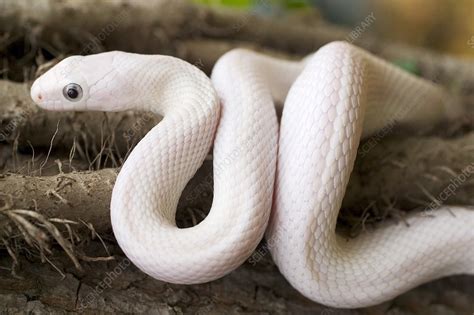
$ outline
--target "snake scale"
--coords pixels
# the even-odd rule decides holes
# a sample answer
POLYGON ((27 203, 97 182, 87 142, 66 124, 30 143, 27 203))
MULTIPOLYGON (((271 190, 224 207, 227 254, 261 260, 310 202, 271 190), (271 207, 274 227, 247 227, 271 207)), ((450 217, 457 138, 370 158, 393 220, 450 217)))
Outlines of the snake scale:
POLYGON ((208 282, 223 276, 241 265, 252 253, 264 235, 271 243, 270 252, 280 271, 295 288, 310 299, 330 306, 350 308, 378 304, 422 283, 448 275, 474 272, 474 212, 461 207, 441 207, 431 218, 413 214, 408 217, 409 226, 387 222, 373 231, 348 240, 335 233, 337 216, 354 163, 361 137, 367 137, 393 122, 419 127, 430 125, 460 110, 452 105, 441 87, 411 75, 361 49, 344 42, 332 42, 299 62, 281 60, 243 49, 235 49, 222 56, 215 65, 211 79, 194 66, 171 56, 134 54, 116 51, 87 56, 74 56, 66 58, 35 81, 31 89, 31 97, 40 107, 50 110, 75 111, 114 111, 135 110, 150 111, 165 116, 136 146, 122 167, 113 190, 111 205, 111 219, 114 233, 120 246, 133 263, 150 276, 165 281, 184 284, 208 282), (183 229, 176 227, 175 216, 177 204, 184 187, 203 162, 212 146, 214 162, 214 198, 209 215, 196 226, 183 229), (280 126, 275 111, 275 104, 284 103, 280 126))

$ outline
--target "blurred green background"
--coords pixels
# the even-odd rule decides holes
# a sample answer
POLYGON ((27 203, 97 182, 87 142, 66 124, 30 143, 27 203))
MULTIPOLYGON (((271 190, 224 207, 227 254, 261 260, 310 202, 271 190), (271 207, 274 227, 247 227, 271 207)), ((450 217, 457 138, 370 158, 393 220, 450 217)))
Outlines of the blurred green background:
MULTIPOLYGON (((308 16, 317 21, 322 20, 332 23, 346 26, 350 28, 356 26, 370 14, 374 13, 377 21, 366 31, 388 41, 395 41, 429 48, 467 58, 474 58, 474 0, 192 0, 193 2, 205 5, 236 10, 245 10, 256 14, 270 16, 300 18, 309 21, 308 16)), ((309 23, 308 27, 315 26, 309 23)))

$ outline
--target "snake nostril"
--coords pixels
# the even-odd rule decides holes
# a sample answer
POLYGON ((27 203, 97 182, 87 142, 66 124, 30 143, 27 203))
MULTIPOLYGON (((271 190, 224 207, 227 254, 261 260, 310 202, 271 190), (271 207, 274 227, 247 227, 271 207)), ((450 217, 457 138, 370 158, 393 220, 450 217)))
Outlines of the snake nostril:
POLYGON ((37 96, 38 100, 42 100, 42 96, 40 92, 37 96))

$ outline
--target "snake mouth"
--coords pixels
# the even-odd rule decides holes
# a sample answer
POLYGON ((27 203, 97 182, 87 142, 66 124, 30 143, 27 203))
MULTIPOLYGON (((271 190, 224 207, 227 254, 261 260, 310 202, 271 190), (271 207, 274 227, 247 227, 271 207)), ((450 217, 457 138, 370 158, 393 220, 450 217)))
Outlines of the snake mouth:
POLYGON ((62 106, 60 106, 61 102, 60 100, 49 99, 45 99, 45 95, 41 86, 39 82, 39 80, 36 80, 31 87, 30 92, 30 96, 34 103, 38 105, 41 108, 45 110, 52 111, 59 111, 64 110, 62 106))
POLYGON ((41 104, 43 100, 43 96, 41 92, 41 88, 39 83, 38 80, 36 80, 31 87, 30 94, 31 99, 38 105, 41 106, 41 104))

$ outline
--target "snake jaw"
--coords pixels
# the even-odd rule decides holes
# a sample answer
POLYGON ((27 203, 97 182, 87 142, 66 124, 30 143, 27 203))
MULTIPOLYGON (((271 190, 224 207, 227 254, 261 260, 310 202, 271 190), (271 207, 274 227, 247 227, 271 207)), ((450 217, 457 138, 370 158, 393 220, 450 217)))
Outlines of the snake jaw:
POLYGON ((40 84, 38 80, 36 80, 33 84, 31 88, 30 93, 31 98, 37 105, 41 106, 41 105, 43 98, 40 84))

